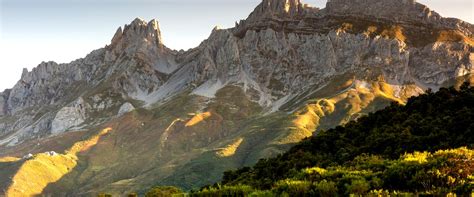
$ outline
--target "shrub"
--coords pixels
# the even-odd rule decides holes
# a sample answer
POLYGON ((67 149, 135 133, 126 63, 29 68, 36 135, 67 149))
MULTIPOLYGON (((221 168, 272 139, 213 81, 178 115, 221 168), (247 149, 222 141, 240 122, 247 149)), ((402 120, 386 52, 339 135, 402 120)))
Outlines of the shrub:
POLYGON ((333 196, 337 196, 338 190, 335 182, 329 181, 324 180, 315 184, 315 193, 320 196, 328 197, 333 196))
POLYGON ((272 197, 276 196, 275 194, 270 191, 256 191, 252 193, 248 196, 251 197, 272 197))
POLYGON ((231 186, 225 185, 227 186, 222 186, 218 185, 218 187, 211 187, 205 188, 200 191, 193 193, 191 193, 191 196, 201 197, 206 197, 219 196, 217 197, 224 196, 231 196, 236 197, 243 196, 247 196, 254 192, 255 191, 252 187, 245 185, 239 185, 231 186))
POLYGON ((290 196, 309 196, 310 193, 312 189, 312 183, 308 181, 287 180, 283 180, 285 181, 281 181, 276 184, 274 190, 276 194, 282 195, 286 194, 290 196))
POLYGON ((183 193, 180 189, 175 187, 169 186, 159 186, 153 188, 145 194, 145 197, 169 197, 174 195, 177 194, 183 193))
POLYGON ((370 187, 369 183, 367 181, 363 179, 358 179, 360 180, 353 180, 351 184, 347 186, 347 193, 350 194, 356 194, 360 195, 365 194, 369 191, 370 187))

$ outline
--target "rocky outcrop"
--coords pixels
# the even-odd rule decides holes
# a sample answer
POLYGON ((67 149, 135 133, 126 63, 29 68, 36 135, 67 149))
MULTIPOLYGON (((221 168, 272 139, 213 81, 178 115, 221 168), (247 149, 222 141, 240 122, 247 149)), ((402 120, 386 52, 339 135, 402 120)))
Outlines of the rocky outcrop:
POLYGON ((254 12, 252 12, 248 18, 248 20, 261 20, 267 18, 291 17, 295 16, 302 15, 306 12, 308 5, 304 4, 299 0, 263 0, 263 2, 255 8, 254 12))
POLYGON ((81 88, 81 85, 87 84, 91 85, 99 80, 93 75, 101 64, 104 50, 101 49, 91 52, 85 59, 79 59, 68 64, 58 64, 54 62, 43 62, 30 72, 24 71, 20 80, 12 89, 7 100, 7 104, 9 111, 13 115, 24 109, 47 105, 64 104, 60 102, 75 97, 78 91, 69 91, 72 89, 76 89, 81 88))
POLYGON ((171 50, 163 45, 160 31, 158 21, 152 20, 148 23, 141 19, 137 18, 130 25, 126 25, 123 30, 119 27, 110 45, 106 47, 105 62, 113 67, 108 74, 109 76, 116 75, 118 79, 114 82, 115 89, 119 89, 126 95, 138 100, 147 100, 146 96, 152 92, 157 90, 161 85, 165 83, 170 73, 174 72, 178 66, 176 62, 176 52, 171 50))
POLYGON ((305 25, 302 20, 306 17, 313 16, 319 13, 320 9, 311 7, 307 4, 303 4, 300 0, 264 0, 261 4, 256 7, 246 20, 242 20, 238 23, 236 23, 236 27, 232 29, 236 36, 240 37, 244 36, 246 31, 250 29, 255 30, 260 30, 270 28, 272 28, 276 30, 280 30, 288 28, 293 29, 304 28, 305 25))
POLYGON ((426 22, 437 21, 441 19, 442 17, 425 6, 416 2, 415 0, 396 0, 394 1, 388 0, 329 0, 326 7, 328 14, 337 14, 347 16, 354 16, 358 15, 365 16, 370 16, 378 18, 383 19, 393 20, 399 22, 426 22))
MULTIPOLYGON (((70 126, 76 126, 88 118, 70 108, 69 103, 73 102, 82 95, 103 95, 98 101, 94 96, 88 96, 84 102, 92 106, 94 113, 106 113, 116 104, 128 99, 145 100, 146 96, 160 87, 167 79, 169 74, 177 68, 175 61, 175 52, 165 47, 162 43, 158 22, 154 19, 148 23, 140 19, 136 19, 130 24, 118 29, 110 45, 92 52, 84 58, 76 60, 68 64, 58 64, 54 62, 43 62, 31 71, 24 69, 21 79, 13 88, 2 93, 0 99, 0 117, 8 114, 15 117, 24 117, 20 119, 12 119, 2 124, 2 133, 16 133, 21 137, 15 138, 17 143, 27 139, 32 139, 52 133, 62 132, 70 126), (34 125, 39 122, 45 122, 39 132, 30 132, 34 125), (61 111, 52 127, 52 122, 56 115, 56 111, 61 111), (76 117, 82 117, 76 120, 72 120, 76 117), (63 117, 66 122, 62 125, 63 117)), ((0 140, 0 145, 12 140, 0 140)))
MULTIPOLYGON (((470 32, 464 35, 466 39, 451 39, 460 35, 449 31, 464 31, 462 27, 446 26, 445 19, 420 4, 410 1, 345 1, 339 0, 329 1, 326 9, 311 8, 297 0, 264 0, 246 20, 242 21, 234 28, 225 30, 215 29, 208 40, 204 41, 199 47, 183 55, 185 64, 176 73, 184 73, 190 69, 192 77, 187 79, 185 83, 197 85, 196 95, 212 95, 220 87, 231 84, 243 86, 244 90, 263 106, 270 106, 285 97, 293 97, 316 87, 322 87, 335 76, 351 73, 363 79, 375 80, 380 77, 395 85, 414 84, 420 87, 437 89, 443 84, 461 75, 471 73, 473 62, 469 57, 473 50, 470 32), (429 28, 431 23, 438 23, 441 29, 429 28), (444 34, 448 35, 448 39, 439 38, 444 34), (414 27, 421 23, 424 27, 414 27), (441 34, 433 39, 433 34, 441 34), (388 11, 383 10, 394 7, 388 11), (387 17, 393 15, 398 17, 387 17)), ((172 83, 178 83, 178 79, 172 83)))
POLYGON ((162 73, 168 74, 174 71, 177 65, 174 60, 174 52, 163 45, 158 20, 152 20, 147 23, 143 20, 138 18, 128 25, 122 30, 121 26, 115 34, 110 45, 107 48, 105 59, 106 62, 113 62, 122 58, 126 57, 131 59, 135 59, 141 63, 151 65, 156 70, 162 73))
POLYGON ((67 106, 58 111, 52 123, 51 134, 56 135, 62 133, 74 127, 81 125, 85 121, 86 117, 87 110, 89 107, 84 101, 81 97, 78 100, 67 106))
POLYGON ((474 32, 474 28, 472 25, 461 20, 444 18, 434 11, 422 4, 416 2, 416 0, 329 0, 326 7, 327 14, 350 17, 371 17, 380 20, 392 21, 397 23, 418 24, 424 24, 433 26, 439 28, 443 28, 456 29, 460 30, 468 36, 472 36, 472 32, 474 32))
POLYGON ((10 92, 10 90, 5 90, 5 91, 0 93, 0 117, 3 116, 7 115, 8 113, 8 109, 7 100, 9 96, 10 92))
POLYGON ((127 102, 128 103, 124 103, 120 108, 118 112, 118 116, 120 116, 124 114, 132 111, 136 109, 135 108, 132 104, 127 102))
POLYGON ((246 20, 240 21, 233 30, 234 34, 239 37, 243 37, 248 30, 254 30, 258 31, 270 28, 280 31, 309 34, 320 33, 327 34, 330 30, 338 28, 343 24, 351 24, 358 33, 363 33, 370 26, 388 26, 397 25, 404 28, 408 32, 410 37, 416 37, 417 33, 422 35, 412 39, 418 39, 438 34, 437 30, 455 30, 461 32, 466 36, 472 38, 474 30, 473 25, 458 19, 450 18, 444 18, 424 5, 411 0, 334 0, 329 0, 325 9, 313 8, 296 0, 266 0, 255 9, 246 20))

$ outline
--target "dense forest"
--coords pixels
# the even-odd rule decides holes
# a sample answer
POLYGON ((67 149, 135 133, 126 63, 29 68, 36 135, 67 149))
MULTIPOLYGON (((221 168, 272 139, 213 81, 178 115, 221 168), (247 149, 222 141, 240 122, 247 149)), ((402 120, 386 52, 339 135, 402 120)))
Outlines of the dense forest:
POLYGON ((204 187, 198 191, 191 192, 191 196, 240 196, 244 195, 255 196, 344 196, 352 194, 372 194, 376 195, 399 194, 427 194, 444 195, 452 192, 461 195, 470 195, 474 188, 474 89, 466 83, 458 91, 454 88, 443 88, 436 92, 429 91, 425 94, 410 99, 405 106, 395 103, 384 109, 360 118, 356 121, 322 132, 299 143, 286 153, 274 158, 260 160, 255 166, 242 168, 237 170, 225 172, 221 183, 204 187))

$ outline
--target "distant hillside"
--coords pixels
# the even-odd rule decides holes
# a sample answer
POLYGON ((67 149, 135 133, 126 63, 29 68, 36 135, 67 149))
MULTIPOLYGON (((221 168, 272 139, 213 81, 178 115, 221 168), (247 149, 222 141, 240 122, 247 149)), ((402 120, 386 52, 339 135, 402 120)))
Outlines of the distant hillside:
POLYGON ((386 194, 390 191, 397 191, 417 193, 445 194, 451 192, 462 194, 470 194, 474 188, 474 145, 474 89, 466 83, 458 90, 451 88, 443 88, 435 93, 429 91, 425 94, 409 99, 405 106, 395 103, 384 109, 360 118, 356 121, 320 133, 316 136, 304 140, 286 153, 275 158, 260 160, 254 167, 225 172, 222 183, 196 193, 196 195, 208 194, 218 194, 223 192, 250 193, 256 190, 265 190, 258 193, 277 194, 289 194, 290 196, 319 195, 338 193, 342 195, 354 194, 365 194, 370 191, 377 194, 386 194))

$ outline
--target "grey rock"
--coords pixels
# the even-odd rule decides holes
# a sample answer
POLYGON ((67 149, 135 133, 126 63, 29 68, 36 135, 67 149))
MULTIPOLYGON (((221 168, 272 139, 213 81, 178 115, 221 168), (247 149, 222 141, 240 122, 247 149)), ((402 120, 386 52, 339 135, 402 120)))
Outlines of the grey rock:
POLYGON ((59 155, 54 151, 50 151, 43 153, 47 155, 50 156, 54 156, 59 155))
POLYGON ((132 111, 136 109, 135 108, 132 104, 127 102, 128 103, 124 103, 120 108, 118 112, 118 116, 120 116, 124 114, 132 111))
POLYGON ((459 29, 467 35, 471 37, 474 30, 472 25, 461 20, 450 18, 444 18, 439 14, 422 4, 416 2, 416 0, 329 0, 326 7, 326 11, 331 15, 348 16, 358 16, 373 17, 379 19, 383 19, 400 23, 409 23, 413 24, 416 23, 429 24, 441 28, 459 29))
POLYGON ((56 116, 52 122, 52 126, 51 133, 54 135, 67 131, 67 129, 78 126, 84 122, 86 118, 87 109, 87 105, 81 97, 79 99, 70 105, 63 108, 56 114, 56 116))
POLYGON ((8 107, 7 102, 10 92, 10 90, 5 90, 5 91, 0 93, 0 117, 4 116, 8 114, 8 107))
POLYGON ((33 158, 34 155, 30 153, 24 156, 23 157, 22 159, 27 160, 33 158))

